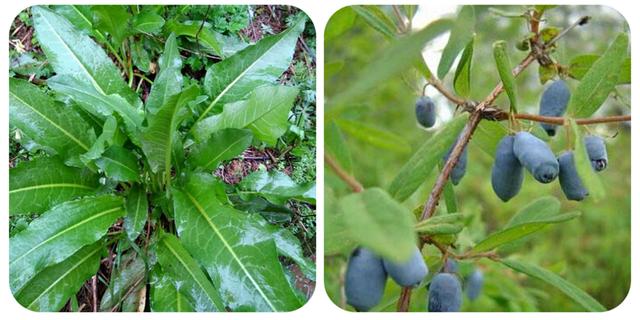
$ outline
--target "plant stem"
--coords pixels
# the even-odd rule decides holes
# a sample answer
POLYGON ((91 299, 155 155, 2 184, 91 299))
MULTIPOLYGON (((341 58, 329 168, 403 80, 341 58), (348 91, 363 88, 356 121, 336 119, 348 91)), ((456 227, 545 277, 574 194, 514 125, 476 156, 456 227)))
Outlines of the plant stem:
POLYGON ((361 183, 343 169, 337 162, 337 161, 327 154, 325 153, 324 159, 326 164, 337 174, 339 178, 343 180, 354 192, 361 192, 363 189, 361 183))
MULTIPOLYGON (((618 115, 614 116, 609 116, 594 118, 586 118, 576 119, 576 124, 581 125, 586 125, 603 123, 622 122, 631 121, 631 115, 618 115)), ((514 114, 514 118, 518 119, 527 120, 552 124, 564 125, 566 119, 562 117, 549 117, 536 115, 526 114, 514 114)))

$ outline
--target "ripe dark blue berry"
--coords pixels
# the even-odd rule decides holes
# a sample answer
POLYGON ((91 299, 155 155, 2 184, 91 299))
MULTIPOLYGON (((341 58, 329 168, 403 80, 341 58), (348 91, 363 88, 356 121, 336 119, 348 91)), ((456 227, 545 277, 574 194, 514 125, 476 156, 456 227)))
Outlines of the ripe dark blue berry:
POLYGON ((588 191, 584 187, 575 167, 574 156, 573 151, 565 151, 558 159, 560 168, 559 179, 561 187, 566 197, 570 200, 581 201, 588 195, 588 191))
POLYGON ((584 138, 584 142, 587 150, 587 152, 593 168, 596 171, 602 171, 607 167, 608 163, 608 157, 605 142, 601 137, 597 136, 589 135, 584 138))
POLYGON ((387 277, 381 258, 369 250, 364 248, 357 248, 351 255, 348 264, 345 277, 345 291, 347 303, 352 306, 358 311, 368 311, 379 303, 383 295, 387 277))
MULTIPOLYGON (((467 150, 466 146, 465 146, 456 164, 450 173, 450 177, 451 181, 456 186, 464 176, 466 172, 467 158, 467 150)), ((448 159, 455 145, 455 142, 450 148, 443 158, 443 160, 445 163, 448 159)))
POLYGON ((481 270, 476 268, 469 276, 466 283, 466 294, 469 299, 473 301, 479 296, 482 290, 483 285, 484 281, 484 275, 481 270))
POLYGON ((415 106, 415 110, 417 121, 423 126, 427 128, 431 127, 435 124, 436 118, 436 114, 435 105, 429 97, 425 96, 421 96, 416 102, 415 106))
POLYGON ((388 275, 399 285, 405 287, 414 287, 420 284, 420 282, 428 275, 428 268, 419 249, 417 247, 409 260, 403 263, 396 263, 383 259, 383 265, 388 275))
POLYGON ((493 189, 496 194, 502 201, 506 202, 519 193, 524 179, 524 171, 520 162, 513 151, 514 136, 509 135, 502 138, 497 147, 495 156, 495 160, 492 169, 491 181, 493 189))
POLYGON ((428 311, 433 312, 455 312, 459 311, 462 303, 462 291, 461 284, 456 275, 449 273, 439 273, 434 276, 429 286, 428 311))
POLYGON ((550 183, 557 177, 559 169, 558 161, 548 145, 543 141, 527 132, 520 132, 515 135, 513 146, 514 153, 520 162, 533 176, 536 180, 542 183, 550 183))
MULTIPOLYGON (((570 91, 565 81, 560 79, 554 82, 544 90, 540 102, 539 115, 557 117, 563 116, 566 111, 568 102, 570 98, 570 91)), ((556 132, 556 125, 551 124, 541 123, 542 128, 546 131, 549 136, 554 136, 556 132)))

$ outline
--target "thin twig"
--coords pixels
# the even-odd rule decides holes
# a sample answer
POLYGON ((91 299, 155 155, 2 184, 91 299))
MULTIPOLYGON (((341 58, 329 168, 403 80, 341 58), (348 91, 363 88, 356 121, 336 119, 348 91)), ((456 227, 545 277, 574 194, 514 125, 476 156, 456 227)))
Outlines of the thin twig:
POLYGON ((568 27, 563 30, 552 39, 543 45, 545 49, 549 48, 556 42, 570 31, 576 27, 581 26, 585 24, 590 20, 590 16, 583 16, 568 27))
POLYGON ((329 165, 334 172, 346 183, 347 183, 354 192, 362 192, 363 188, 359 181, 358 181, 352 176, 343 169, 337 162, 337 161, 327 154, 325 154, 324 159, 325 159, 325 163, 329 165))
POLYGON ((97 302, 97 275, 94 275, 92 278, 92 296, 93 308, 93 312, 97 312, 98 307, 97 302))
MULTIPOLYGON (((576 124, 581 125, 585 125, 618 122, 622 122, 631 121, 631 115, 618 115, 614 116, 609 116, 594 118, 586 118, 576 119, 576 124)), ((564 125, 566 118, 560 117, 548 117, 536 115, 526 114, 513 114, 516 119, 528 120, 545 123, 551 124, 564 125)))
POLYGON ((435 88, 444 96, 449 100, 455 104, 460 105, 465 103, 465 100, 457 96, 448 90, 447 89, 439 80, 433 77, 427 78, 427 82, 435 88))
POLYGON ((397 303, 396 310, 399 312, 407 312, 409 308, 410 304, 412 287, 403 287, 401 291, 400 296, 397 303))
POLYGON ((400 28, 399 28, 402 33, 405 33, 409 30, 407 30, 407 26, 401 14, 397 5, 392 5, 393 11, 397 19, 400 26, 400 28))

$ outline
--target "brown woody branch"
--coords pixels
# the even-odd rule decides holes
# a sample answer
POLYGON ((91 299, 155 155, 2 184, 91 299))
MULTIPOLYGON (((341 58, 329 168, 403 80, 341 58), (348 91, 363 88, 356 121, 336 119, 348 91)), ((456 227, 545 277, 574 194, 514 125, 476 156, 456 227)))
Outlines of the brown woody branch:
POLYGON ((355 192, 362 192, 363 188, 359 181, 352 176, 343 169, 337 162, 334 158, 325 153, 324 159, 326 164, 328 164, 331 168, 338 176, 342 180, 355 192))

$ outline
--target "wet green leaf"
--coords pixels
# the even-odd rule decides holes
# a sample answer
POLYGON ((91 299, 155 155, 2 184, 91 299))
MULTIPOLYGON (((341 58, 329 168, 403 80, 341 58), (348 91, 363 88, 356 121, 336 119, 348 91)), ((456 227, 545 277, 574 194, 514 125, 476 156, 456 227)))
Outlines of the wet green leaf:
POLYGON ((215 132, 206 140, 195 144, 191 150, 188 161, 192 168, 201 168, 205 170, 215 170, 221 162, 236 157, 249 147, 253 138, 253 134, 250 130, 242 129, 229 128, 215 132))

